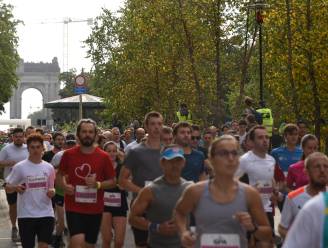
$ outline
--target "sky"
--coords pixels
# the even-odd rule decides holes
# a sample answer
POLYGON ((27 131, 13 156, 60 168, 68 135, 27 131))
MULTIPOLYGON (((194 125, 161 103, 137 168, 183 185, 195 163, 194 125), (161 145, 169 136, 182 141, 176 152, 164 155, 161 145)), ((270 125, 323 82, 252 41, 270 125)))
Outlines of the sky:
MULTIPOLYGON (((101 8, 107 8, 114 12, 118 11, 121 6, 122 8, 125 0, 28 0, 3 0, 3 2, 14 6, 13 14, 15 18, 24 22, 24 25, 20 24, 17 29, 19 40, 18 52, 21 58, 26 62, 51 62, 54 56, 58 58, 59 65, 62 71, 63 66, 69 68, 76 68, 79 73, 83 67, 87 72, 92 65, 90 60, 86 58, 86 48, 83 48, 83 41, 87 38, 91 31, 91 25, 88 25, 87 19, 97 17, 101 12, 101 8), (63 21, 69 18, 74 21, 64 25, 63 21), (73 22, 75 21, 83 21, 81 22, 73 22)), ((23 92, 22 107, 22 118, 26 118, 31 113, 42 109, 42 96, 36 89, 29 89, 23 92)), ((0 116, 1 120, 9 118, 9 104, 5 104, 6 112, 0 116)))

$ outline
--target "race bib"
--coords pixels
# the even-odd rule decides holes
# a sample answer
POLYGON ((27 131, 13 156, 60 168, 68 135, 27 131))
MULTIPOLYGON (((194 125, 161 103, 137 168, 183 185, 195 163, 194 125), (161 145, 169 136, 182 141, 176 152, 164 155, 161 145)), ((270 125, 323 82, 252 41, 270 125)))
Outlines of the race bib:
POLYGON ((201 237, 201 248, 240 248, 240 239, 239 235, 235 234, 203 234, 201 237))
POLYGON ((97 201, 97 189, 93 188, 88 188, 87 186, 81 185, 77 185, 75 189, 75 202, 84 203, 96 203, 97 201))
POLYGON ((27 179, 27 185, 26 183, 27 190, 47 190, 48 187, 47 182, 47 177, 45 176, 28 176, 27 179))
POLYGON ((152 181, 145 181, 145 187, 152 183, 152 181))
POLYGON ((272 195, 273 191, 272 182, 264 181, 258 181, 256 185, 256 187, 258 190, 260 194, 263 201, 269 201, 272 195))
POLYGON ((109 192, 105 192, 104 195, 104 204, 105 206, 114 207, 121 207, 121 193, 115 193, 109 192))

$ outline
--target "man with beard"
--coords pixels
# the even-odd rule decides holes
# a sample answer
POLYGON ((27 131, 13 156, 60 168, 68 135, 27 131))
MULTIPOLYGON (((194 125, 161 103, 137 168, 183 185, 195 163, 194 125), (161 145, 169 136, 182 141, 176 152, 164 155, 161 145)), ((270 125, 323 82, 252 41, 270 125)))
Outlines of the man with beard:
POLYGON ((206 179, 204 162, 205 158, 202 152, 196 150, 191 147, 191 138, 192 130, 191 125, 187 122, 179 122, 174 128, 173 132, 175 143, 182 147, 184 151, 184 155, 186 162, 184 169, 182 171, 181 177, 189 181, 197 182, 206 179))
MULTIPOLYGON (((9 144, 2 149, 0 153, 0 167, 4 168, 4 178, 6 178, 10 173, 13 167, 16 163, 21 161, 27 159, 28 153, 27 147, 24 143, 24 132, 22 128, 15 128, 12 133, 13 142, 9 144)), ((19 241, 18 230, 16 226, 17 212, 16 206, 17 198, 17 191, 12 193, 6 193, 7 199, 9 206, 9 214, 12 226, 12 231, 11 235, 12 241, 16 242, 19 241)))
POLYGON ((72 148, 65 151, 60 162, 57 181, 64 190, 65 194, 65 204, 66 216, 70 237, 70 242, 69 247, 73 248, 84 247, 90 248, 95 247, 100 227, 104 203, 103 198, 104 193, 103 189, 114 187, 116 185, 115 178, 115 174, 112 163, 108 154, 95 145, 97 130, 96 123, 90 119, 81 119, 78 124, 76 134, 80 145, 72 148))
POLYGON ((42 158, 42 160, 46 161, 50 163, 52 159, 57 152, 61 151, 65 142, 65 138, 63 134, 61 132, 57 132, 52 136, 53 142, 53 148, 49 151, 45 152, 42 158))
POLYGON ((290 192, 287 197, 284 205, 281 217, 281 221, 278 230, 280 234, 283 238, 286 237, 289 228, 295 220, 296 216, 304 205, 308 201, 322 191, 326 191, 326 186, 328 182, 328 160, 326 156, 319 152, 315 152, 308 156, 308 157, 305 161, 305 166, 306 172, 309 178, 309 184, 290 192), (324 164, 327 168, 325 169, 320 167, 320 164, 324 164))

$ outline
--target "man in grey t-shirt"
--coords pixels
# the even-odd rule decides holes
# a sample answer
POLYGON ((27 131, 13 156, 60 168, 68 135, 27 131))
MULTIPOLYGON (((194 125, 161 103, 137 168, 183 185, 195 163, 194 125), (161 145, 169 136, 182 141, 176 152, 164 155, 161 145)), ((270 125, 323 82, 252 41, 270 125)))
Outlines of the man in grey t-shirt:
MULTIPOLYGON (((7 145, 1 150, 0 155, 0 167, 4 168, 4 179, 8 176, 11 171, 13 166, 18 162, 27 159, 29 153, 28 152, 27 147, 24 143, 24 130, 21 128, 15 128, 12 133, 13 142, 7 145)), ((18 230, 16 226, 17 212, 16 206, 17 198, 17 192, 11 193, 6 193, 7 200, 9 207, 9 214, 12 226, 12 231, 11 235, 12 241, 16 242, 19 241, 18 230)))
MULTIPOLYGON (((133 200, 141 189, 149 182, 162 175, 160 164, 160 151, 161 147, 160 138, 161 132, 163 125, 163 119, 161 114, 157 112, 150 112, 146 114, 144 123, 145 129, 148 134, 147 140, 129 151, 126 158, 119 177, 119 183, 125 190, 133 192, 133 200)), ((148 236, 148 232, 134 228, 133 229, 136 247, 147 247, 148 236)))

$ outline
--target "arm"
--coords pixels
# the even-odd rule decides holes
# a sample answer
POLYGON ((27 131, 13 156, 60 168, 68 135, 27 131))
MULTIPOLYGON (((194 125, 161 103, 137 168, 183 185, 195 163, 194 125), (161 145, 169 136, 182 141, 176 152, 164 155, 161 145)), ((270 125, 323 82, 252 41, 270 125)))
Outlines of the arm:
POLYGON ((278 231, 282 239, 286 239, 285 238, 287 235, 288 229, 284 228, 281 224, 279 224, 278 229, 278 231))
POLYGON ((247 231, 252 231, 256 228, 254 224, 256 224, 258 229, 257 230, 254 234, 255 238, 262 241, 271 241, 272 239, 272 230, 266 215, 264 211, 262 203, 261 198, 258 192, 255 188, 248 186, 244 189, 246 190, 246 195, 248 204, 249 212, 251 218, 244 222, 241 221, 241 224, 245 227, 247 231))
POLYGON ((132 182, 130 178, 131 174, 130 170, 125 166, 122 166, 119 177, 119 182, 118 182, 121 187, 128 191, 135 192, 133 193, 138 193, 141 189, 141 187, 139 187, 132 182))
POLYGON ((149 187, 145 187, 147 188, 142 189, 132 205, 131 208, 128 220, 131 225, 139 229, 144 230, 148 230, 149 224, 150 226, 150 221, 149 221, 143 217, 143 213, 144 214, 151 203, 153 195, 149 187))
POLYGON ((9 160, 1 160, 0 163, 0 168, 9 167, 11 167, 15 165, 17 163, 15 161, 9 160))
POLYGON ((193 247, 195 244, 196 240, 194 236, 192 234, 187 228, 187 220, 189 215, 194 209, 198 201, 201 194, 197 188, 197 187, 200 188, 199 184, 195 185, 192 185, 187 188, 184 192, 181 197, 178 201, 175 210, 174 215, 177 227, 180 234, 182 246, 185 247, 193 247))
POLYGON ((57 185, 62 188, 65 192, 65 194, 70 195, 74 195, 75 189, 73 185, 67 183, 66 177, 60 169, 57 173, 56 180, 56 185, 57 185))

